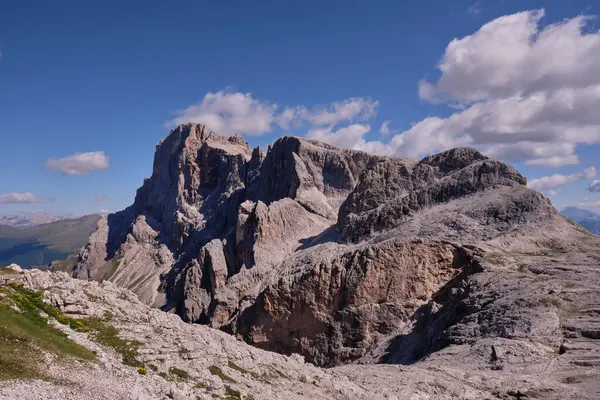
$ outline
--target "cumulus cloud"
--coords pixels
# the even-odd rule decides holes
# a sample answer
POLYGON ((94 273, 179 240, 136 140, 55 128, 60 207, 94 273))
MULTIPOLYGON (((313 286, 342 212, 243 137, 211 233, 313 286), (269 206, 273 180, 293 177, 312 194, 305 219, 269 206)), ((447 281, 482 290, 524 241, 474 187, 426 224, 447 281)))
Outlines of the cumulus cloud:
MULTIPOLYGON (((251 93, 232 92, 228 90, 223 90, 215 93, 207 93, 199 104, 191 106, 178 112, 179 116, 170 121, 169 125, 177 125, 187 123, 196 123, 205 124, 215 131, 222 135, 228 136, 238 133, 250 135, 263 135, 271 131, 277 117, 277 105, 255 99, 251 93)), ((283 120, 287 120, 284 115, 283 120)))
POLYGON ((42 203, 51 201, 52 200, 44 197, 38 196, 30 192, 23 193, 16 193, 0 194, 0 204, 21 204, 38 203, 42 203))
POLYGON ((568 175, 555 174, 551 176, 547 176, 529 181, 528 187, 543 192, 547 192, 561 187, 569 183, 591 178, 596 177, 596 169, 593 167, 589 167, 580 172, 568 175))
POLYGON ((590 192, 596 193, 600 193, 600 180, 594 180, 589 186, 586 190, 590 192))
POLYGON ((376 110, 379 104, 379 102, 363 98, 350 98, 343 101, 337 101, 326 107, 317 107, 312 111, 308 113, 307 119, 314 125, 335 125, 343 121, 365 121, 376 115, 376 110))
POLYGON ((334 102, 330 104, 316 106, 310 109, 302 105, 282 107, 276 104, 255 98, 251 93, 234 92, 227 89, 214 93, 207 93, 199 104, 193 105, 179 112, 177 117, 167 123, 168 127, 186 123, 198 123, 207 125, 210 129, 221 135, 230 136, 236 133, 259 136, 272 132, 276 127, 287 131, 291 127, 298 127, 305 123, 309 123, 311 128, 328 126, 333 127, 341 123, 364 121, 374 117, 379 103, 371 99, 356 97, 334 102))
POLYGON ((421 82, 422 86, 428 87, 427 91, 430 96, 469 102, 495 98, 505 98, 520 94, 526 95, 540 91, 570 88, 584 88, 598 83, 597 67, 600 62, 600 37, 598 33, 583 34, 582 30, 591 17, 579 16, 540 28, 539 23, 544 16, 544 10, 534 10, 500 17, 482 26, 475 34, 450 41, 438 67, 443 74, 436 83, 421 82))
POLYGON ((93 172, 108 168, 109 164, 109 158, 102 152, 89 152, 85 153, 77 153, 73 155, 61 158, 52 158, 46 161, 43 165, 43 167, 61 172, 65 175, 87 175, 93 172))
POLYGON ((333 131, 332 132, 333 126, 318 128, 313 128, 308 131, 307 138, 325 142, 335 146, 346 147, 347 143, 353 143, 353 147, 357 148, 362 144, 364 144, 364 135, 370 131, 371 127, 369 125, 355 124, 333 131))
POLYGON ((415 124, 409 129, 392 137, 386 144, 385 151, 400 156, 415 156, 465 145, 476 147, 491 157, 513 162, 525 162, 529 165, 540 167, 556 167, 579 163, 576 148, 578 144, 592 144, 600 142, 600 78, 596 68, 600 63, 600 32, 586 32, 585 27, 590 18, 581 16, 540 27, 540 19, 545 15, 542 9, 500 17, 484 25, 474 34, 450 41, 438 66, 442 76, 436 82, 420 81, 419 96, 424 100, 436 103, 442 102, 459 110, 445 118, 431 116, 415 124))

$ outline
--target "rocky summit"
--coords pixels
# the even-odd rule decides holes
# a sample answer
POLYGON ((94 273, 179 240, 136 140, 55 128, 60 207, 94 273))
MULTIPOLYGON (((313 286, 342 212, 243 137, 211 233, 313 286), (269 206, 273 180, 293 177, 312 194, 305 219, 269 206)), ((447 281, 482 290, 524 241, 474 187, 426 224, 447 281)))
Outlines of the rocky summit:
MULTIPOLYGON (((139 189, 132 206, 102 219, 80 256, 72 276, 85 280, 109 282, 131 291, 146 305, 176 314, 184 321, 220 329, 258 348, 287 355, 298 354, 308 361, 346 379, 348 391, 320 391, 320 398, 512 398, 598 398, 600 394, 600 239, 558 213, 547 198, 526 186, 526 179, 514 168, 488 158, 472 148, 458 148, 419 159, 391 158, 338 148, 319 142, 293 137, 280 138, 265 151, 251 148, 241 136, 221 137, 201 125, 191 124, 179 126, 157 145, 152 174, 139 189)), ((226 341, 224 334, 205 328, 180 328, 190 332, 186 340, 200 342, 205 331, 226 341)), ((274 393, 255 398, 288 398, 274 393)), ((163 341, 163 337, 149 335, 149 341, 163 341)))

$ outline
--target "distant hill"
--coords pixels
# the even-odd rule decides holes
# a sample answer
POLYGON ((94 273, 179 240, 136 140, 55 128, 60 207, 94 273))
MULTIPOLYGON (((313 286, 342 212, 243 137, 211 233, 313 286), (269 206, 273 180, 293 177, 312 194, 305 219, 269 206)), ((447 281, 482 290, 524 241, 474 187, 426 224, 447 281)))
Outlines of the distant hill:
POLYGON ((591 211, 571 206, 566 208, 561 211, 563 215, 564 215, 576 222, 590 232, 600 236, 600 214, 595 213, 591 211))
POLYGON ((5 225, 20 229, 53 222, 64 219, 66 218, 57 215, 45 212, 21 212, 14 215, 4 215, 0 216, 0 225, 5 225))
POLYGON ((46 266, 54 261, 67 259, 72 254, 77 251, 86 244, 90 235, 96 230, 97 224, 101 217, 100 215, 89 215, 74 219, 65 219, 22 229, 18 229, 10 226, 0 225, 0 265, 6 265, 14 263, 26 268, 37 266, 46 266))

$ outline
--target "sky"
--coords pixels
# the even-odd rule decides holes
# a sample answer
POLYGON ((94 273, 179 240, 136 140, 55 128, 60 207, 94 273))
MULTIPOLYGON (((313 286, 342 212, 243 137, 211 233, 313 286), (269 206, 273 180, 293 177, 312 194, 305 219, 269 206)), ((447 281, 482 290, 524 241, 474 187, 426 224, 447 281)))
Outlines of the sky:
POLYGON ((460 146, 474 146, 489 156, 512 164, 529 179, 529 186, 546 194, 558 209, 572 204, 600 211, 600 6, 593 0, 415 1, 367 0, 229 1, 225 2, 105 0, 101 2, 24 0, 0 2, 0 215, 36 211, 72 215, 121 210, 133 202, 136 190, 151 173, 155 144, 179 123, 202 122, 221 135, 242 134, 251 145, 265 147, 282 135, 303 136, 341 146, 397 157, 417 157, 460 146))

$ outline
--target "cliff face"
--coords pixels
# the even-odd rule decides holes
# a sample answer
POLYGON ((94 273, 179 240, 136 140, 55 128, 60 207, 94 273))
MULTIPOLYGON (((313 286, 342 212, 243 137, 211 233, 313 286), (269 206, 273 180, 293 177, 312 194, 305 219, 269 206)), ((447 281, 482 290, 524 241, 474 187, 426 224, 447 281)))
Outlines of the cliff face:
MULTIPOLYGON (((176 312, 187 322, 203 323, 235 333, 256 346, 288 354, 295 352, 320 365, 334 365, 359 359, 411 362, 458 339, 474 336, 505 335, 514 328, 491 303, 465 310, 456 305, 475 301, 468 296, 502 298, 501 286, 468 290, 485 272, 504 277, 508 286, 517 275, 520 256, 554 253, 560 244, 566 254, 598 247, 599 241, 558 214, 546 198, 525 186, 527 180, 511 167, 467 148, 454 149, 419 160, 381 157, 293 137, 280 138, 265 152, 252 148, 239 136, 224 138, 208 131, 205 126, 190 124, 176 128, 157 147, 152 176, 139 188, 134 205, 101 221, 81 255, 74 276, 94 280, 108 279, 135 292, 144 303, 176 312), (491 327, 466 331, 459 318, 478 318, 480 312, 495 316, 491 327), (428 339, 419 343, 403 341, 403 346, 393 346, 394 338, 411 337, 411 331, 428 339), (433 319, 437 322, 421 333, 423 321, 433 319)), ((549 346, 561 341, 554 324, 542 335, 549 346)), ((533 267, 542 269, 542 258, 534 258, 533 267)), ((518 334, 530 335, 524 328, 518 334)))
POLYGON ((98 280, 108 279, 135 292, 148 304, 176 310, 186 321, 207 323, 219 327, 226 323, 243 296, 253 296, 264 277, 272 273, 274 267, 301 245, 300 241, 317 235, 335 223, 339 206, 355 186, 360 173, 381 158, 356 151, 343 151, 323 144, 290 137, 278 140, 265 155, 259 148, 252 150, 240 136, 224 138, 208 131, 205 126, 190 124, 176 128, 157 145, 152 175, 138 191, 132 206, 103 220, 82 253, 74 275, 81 278, 98 280))

